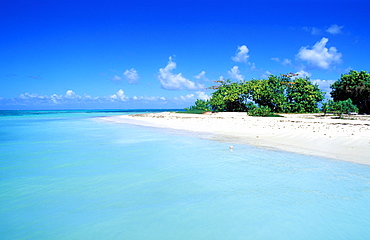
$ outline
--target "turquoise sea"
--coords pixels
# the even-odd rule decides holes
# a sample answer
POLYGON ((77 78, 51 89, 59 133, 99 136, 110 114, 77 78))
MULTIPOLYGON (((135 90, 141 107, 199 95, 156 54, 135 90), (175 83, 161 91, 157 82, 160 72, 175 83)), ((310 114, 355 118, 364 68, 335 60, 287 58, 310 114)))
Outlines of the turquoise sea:
POLYGON ((243 145, 234 144, 234 149, 230 151, 228 143, 204 139, 197 135, 178 131, 105 122, 98 119, 102 116, 134 113, 129 111, 0 111, 0 239, 219 239, 370 239, 370 166, 243 145))

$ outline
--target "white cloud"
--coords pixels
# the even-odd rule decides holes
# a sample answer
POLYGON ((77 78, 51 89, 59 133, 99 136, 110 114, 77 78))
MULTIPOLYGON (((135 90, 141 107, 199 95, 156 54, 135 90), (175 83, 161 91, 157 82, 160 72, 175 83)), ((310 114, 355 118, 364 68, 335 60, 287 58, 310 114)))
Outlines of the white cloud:
POLYGON ((90 95, 84 94, 84 98, 87 99, 92 100, 93 99, 90 95))
POLYGON ((344 71, 344 73, 348 73, 352 70, 354 69, 351 67, 347 67, 344 71))
POLYGON ((112 81, 117 82, 121 81, 122 79, 122 78, 116 75, 112 78, 112 81))
POLYGON ((284 66, 291 66, 291 60, 289 59, 283 58, 285 59, 281 60, 277 57, 272 58, 270 59, 281 64, 284 66))
POLYGON ((256 68, 255 63, 249 63, 250 67, 251 65, 250 69, 252 70, 256 70, 256 68))
POLYGON ((45 95, 43 96, 34 93, 32 94, 26 93, 18 95, 20 100, 24 100, 28 102, 39 103, 46 103, 50 102, 51 103, 58 104, 63 102, 74 101, 79 101, 83 99, 85 99, 84 98, 78 95, 73 91, 71 90, 67 90, 69 91, 66 91, 65 95, 61 95, 53 94, 50 96, 45 95))
POLYGON ((327 30, 326 28, 326 32, 327 32, 334 35, 342 33, 342 30, 341 29, 345 26, 339 26, 335 24, 331 25, 327 30))
POLYGON ((297 72, 294 74, 299 74, 296 76, 292 77, 292 79, 301 78, 311 77, 312 74, 309 73, 303 70, 301 70, 297 72))
POLYGON ((137 72, 134 68, 129 69, 131 70, 127 70, 122 74, 125 76, 126 80, 129 84, 137 84, 139 79, 139 76, 137 72))
POLYGON ((211 97, 204 92, 202 91, 198 91, 196 92, 198 96, 197 98, 203 100, 209 100, 210 98, 211 97))
POLYGON ((318 28, 314 27, 305 27, 302 29, 306 31, 307 32, 308 32, 313 35, 318 35, 322 34, 322 30, 318 28))
POLYGON ((180 99, 184 101, 191 99, 194 99, 194 94, 188 94, 185 96, 180 96, 180 99))
POLYGON ((318 35, 322 33, 322 30, 318 28, 312 27, 311 30, 311 34, 314 35, 318 35))
POLYGON ((194 99, 194 94, 188 94, 184 96, 174 97, 173 100, 178 101, 193 101, 194 99))
POLYGON ((243 80, 244 78, 240 73, 239 68, 238 66, 234 66, 229 72, 228 70, 228 73, 230 77, 230 78, 239 80, 243 80))
POLYGON ((340 26, 336 24, 334 24, 332 25, 326 29, 322 29, 314 27, 304 27, 303 30, 310 33, 310 34, 315 35, 321 35, 325 33, 325 32, 329 33, 333 35, 340 34, 342 33, 342 28, 345 26, 340 26))
POLYGON ((273 74, 269 71, 264 71, 266 72, 262 74, 261 77, 263 78, 267 78, 271 75, 273 74))
POLYGON ((64 97, 54 94, 50 96, 50 99, 53 103, 58 104, 63 98, 64 97))
POLYGON ((316 80, 311 80, 312 83, 317 84, 318 84, 318 85, 320 89, 321 90, 326 93, 325 96, 326 98, 330 99, 331 97, 330 93, 331 91, 330 85, 331 85, 337 80, 328 80, 314 79, 316 80))
POLYGON ((202 71, 202 72, 195 76, 194 77, 194 78, 199 79, 206 80, 204 81, 209 81, 209 79, 205 76, 206 72, 204 71, 202 71))
POLYGON ((140 97, 135 96, 131 99, 136 100, 151 101, 165 101, 166 99, 165 97, 153 96, 150 97, 146 96, 138 96, 140 97))
POLYGON ((20 94, 19 97, 21 99, 25 99, 36 98, 39 96, 36 94, 23 93, 25 94, 20 94))
POLYGON ((291 64, 291 60, 289 59, 285 59, 282 61, 282 65, 286 66, 290 66, 291 64))
POLYGON ((117 93, 109 96, 110 99, 114 101, 114 100, 125 101, 128 99, 125 95, 123 90, 121 88, 118 92, 117 90, 117 93))
POLYGON ((71 90, 67 90, 69 91, 66 91, 65 97, 68 98, 74 98, 79 95, 74 94, 76 93, 71 90))
POLYGON ((235 62, 247 62, 249 57, 248 52, 249 54, 249 50, 246 45, 241 45, 243 46, 238 47, 238 51, 234 57, 232 57, 232 60, 235 62))
POLYGON ((49 108, 55 106, 68 108, 72 106, 73 108, 78 107, 82 108, 88 106, 95 106, 93 107, 101 106, 106 107, 119 106, 124 103, 129 105, 127 106, 137 106, 146 107, 152 104, 157 107, 165 105, 161 104, 174 104, 177 106, 183 106, 180 104, 187 104, 194 102, 195 99, 201 99, 205 100, 210 98, 204 91, 198 91, 197 92, 170 98, 166 98, 162 96, 138 96, 128 97, 122 89, 120 89, 114 94, 110 95, 106 95, 102 97, 96 97, 86 94, 79 95, 70 89, 64 94, 40 95, 33 93, 24 93, 15 98, 8 99, 0 98, 0 104, 4 106, 27 106, 31 107, 33 106, 49 108))
POLYGON ((337 63, 341 62, 341 60, 342 54, 338 52, 336 48, 334 47, 326 48, 326 45, 329 39, 324 37, 318 42, 314 45, 312 49, 308 49, 308 47, 302 47, 299 51, 297 55, 298 58, 304 61, 305 61, 312 66, 324 69, 329 69, 331 65, 337 63))
POLYGON ((190 90, 198 90, 203 89, 205 88, 203 84, 198 84, 185 78, 181 73, 177 74, 172 73, 172 70, 176 69, 176 63, 172 61, 172 60, 171 56, 167 65, 165 68, 160 68, 158 78, 160 82, 163 89, 172 90, 179 90, 183 89, 190 90))

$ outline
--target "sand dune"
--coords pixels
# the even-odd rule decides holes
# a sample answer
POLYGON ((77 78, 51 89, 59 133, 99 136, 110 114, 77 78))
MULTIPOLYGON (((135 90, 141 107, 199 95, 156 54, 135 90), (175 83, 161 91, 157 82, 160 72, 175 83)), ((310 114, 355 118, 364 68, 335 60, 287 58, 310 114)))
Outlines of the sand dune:
POLYGON ((246 144, 250 144, 262 147, 272 148, 299 153, 319 156, 354 162, 364 164, 370 164, 370 118, 365 118, 362 120, 349 120, 325 118, 321 118, 316 115, 297 114, 287 114, 283 117, 251 117, 246 115, 246 113, 214 113, 198 115, 194 114, 162 112, 164 113, 157 113, 130 115, 107 117, 104 120, 113 122, 174 129, 201 133, 206 138, 233 143, 246 144))

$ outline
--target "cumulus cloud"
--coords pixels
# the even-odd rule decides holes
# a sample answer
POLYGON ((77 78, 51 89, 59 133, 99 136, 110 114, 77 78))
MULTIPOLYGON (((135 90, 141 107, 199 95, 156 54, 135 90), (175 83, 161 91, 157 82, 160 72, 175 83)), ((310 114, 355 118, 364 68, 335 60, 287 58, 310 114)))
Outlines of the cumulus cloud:
POLYGON ((197 99, 205 100, 209 100, 210 98, 211 97, 204 92, 202 91, 198 91, 196 92, 198 96, 197 99))
POLYGON ((238 80, 243 80, 244 78, 240 73, 239 68, 238 66, 234 66, 229 72, 228 70, 228 75, 229 73, 230 78, 238 80))
POLYGON ((307 63, 313 67, 315 67, 323 69, 329 69, 331 65, 337 63, 341 62, 341 60, 342 54, 338 52, 336 48, 334 47, 327 48, 326 45, 329 39, 324 37, 321 40, 315 44, 311 50, 307 47, 303 47, 301 48, 296 56, 300 59, 307 62, 307 63))
POLYGON ((32 94, 28 93, 20 94, 18 98, 18 100, 23 101, 29 103, 51 103, 58 104, 73 101, 79 101, 83 99, 84 98, 80 96, 71 90, 69 90, 63 95, 52 94, 51 96, 44 95, 40 95, 33 93, 32 94))
POLYGON ((33 93, 32 94, 28 93, 24 93, 19 95, 18 99, 11 99, 10 101, 6 101, 4 102, 9 102, 17 104, 18 103, 21 105, 27 105, 31 104, 32 105, 33 103, 44 104, 50 102, 49 97, 45 95, 44 96, 33 93))
POLYGON ((126 101, 128 99, 125 95, 123 90, 121 89, 119 90, 118 90, 116 94, 110 95, 109 98, 113 101, 117 100, 120 101, 126 101))
POLYGON ((198 84, 185 78, 181 73, 177 74, 172 73, 173 70, 176 69, 176 63, 172 61, 172 60, 171 56, 167 65, 165 68, 160 68, 158 78, 160 82, 163 89, 170 90, 180 90, 184 89, 189 90, 198 90, 203 89, 205 88, 203 84, 198 84))
POLYGON ((66 98, 75 98, 77 96, 75 92, 71 90, 68 90, 65 95, 66 98))
POLYGON ((24 93, 25 94, 20 94, 19 97, 21 99, 28 99, 37 98, 40 96, 38 94, 34 94, 24 93))
POLYGON ((247 62, 249 57, 248 52, 249 54, 249 50, 246 45, 241 45, 243 46, 238 47, 238 50, 236 54, 232 59, 234 62, 247 62))
POLYGON ((327 32, 334 35, 339 34, 343 33, 342 32, 342 30, 341 29, 345 26, 339 26, 335 24, 331 25, 327 30, 326 28, 326 32, 327 32))
POLYGON ((174 104, 181 107, 185 104, 188 105, 196 99, 201 99, 206 100, 210 97, 203 91, 197 91, 184 95, 174 97, 166 98, 162 96, 138 96, 128 97, 122 89, 119 89, 115 94, 98 97, 91 96, 87 94, 79 95, 70 89, 63 94, 41 95, 34 93, 24 93, 15 98, 7 99, 0 97, 0 106, 4 107, 17 106, 37 108, 43 107, 46 108, 54 107, 63 108, 82 108, 87 106, 102 107, 122 106, 122 104, 127 104, 127 106, 138 106, 142 107, 155 106, 155 107, 164 106, 163 104, 174 104))
POLYGON ((129 84, 137 84, 139 79, 139 76, 137 72, 134 68, 129 69, 131 70, 127 70, 122 74, 125 76, 126 80, 129 84))

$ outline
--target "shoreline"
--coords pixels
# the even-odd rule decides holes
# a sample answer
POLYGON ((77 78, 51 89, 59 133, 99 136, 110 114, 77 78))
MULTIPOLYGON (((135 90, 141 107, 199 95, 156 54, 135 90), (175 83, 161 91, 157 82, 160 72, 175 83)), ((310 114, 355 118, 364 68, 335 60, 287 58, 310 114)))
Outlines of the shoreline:
POLYGON ((370 165, 370 117, 365 120, 352 120, 320 118, 316 115, 312 114, 281 114, 285 117, 255 117, 247 116, 246 113, 233 113, 225 112, 219 113, 197 114, 163 112, 161 113, 156 113, 125 115, 105 117, 100 119, 111 122, 180 130, 189 132, 200 133, 208 139, 225 142, 251 145, 303 154, 329 158, 363 164, 370 165))

